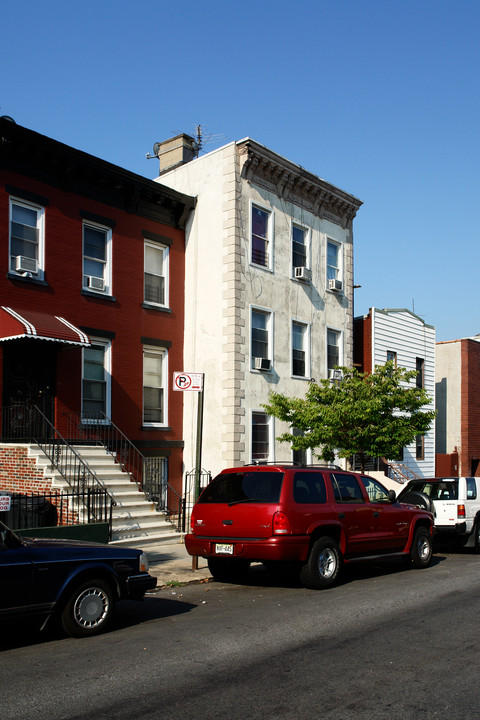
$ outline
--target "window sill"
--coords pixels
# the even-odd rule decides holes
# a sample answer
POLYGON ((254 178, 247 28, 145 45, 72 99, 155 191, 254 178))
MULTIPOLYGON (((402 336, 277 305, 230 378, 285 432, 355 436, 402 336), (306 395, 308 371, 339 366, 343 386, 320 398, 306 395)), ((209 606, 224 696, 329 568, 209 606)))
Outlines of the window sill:
POLYGON ((49 285, 47 281, 43 280, 33 277, 29 277, 21 275, 11 272, 7 272, 7 279, 18 281, 23 283, 27 283, 40 286, 47 286, 49 285))
POLYGON ((156 312, 172 313, 172 309, 168 307, 165 307, 145 302, 142 303, 142 308, 149 310, 158 311, 156 312))
POLYGON ((116 299, 113 295, 105 294, 88 290, 89 289, 82 288, 81 293, 83 296, 114 302, 116 302, 116 299))
POLYGON ((273 274, 273 268, 255 263, 254 262, 250 262, 250 265, 253 267, 273 274))
POLYGON ((140 429, 143 431, 171 431, 172 429, 171 427, 163 425, 154 426, 152 425, 142 425, 140 429))

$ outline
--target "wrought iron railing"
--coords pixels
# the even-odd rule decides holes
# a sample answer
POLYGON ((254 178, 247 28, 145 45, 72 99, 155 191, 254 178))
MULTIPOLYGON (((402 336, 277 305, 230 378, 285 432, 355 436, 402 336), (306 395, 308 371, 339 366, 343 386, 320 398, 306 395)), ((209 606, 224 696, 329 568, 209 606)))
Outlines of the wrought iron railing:
POLYGON ((66 434, 72 444, 92 444, 104 446, 115 459, 123 470, 129 474, 132 480, 142 489, 144 456, 125 434, 102 412, 89 413, 81 412, 63 413, 66 421, 66 434))
POLYGON ((67 483, 72 491, 77 494, 91 490, 100 490, 108 492, 94 472, 75 450, 58 431, 39 408, 34 405, 22 405, 18 404, 2 408, 2 441, 7 441, 31 443, 38 445, 53 466, 67 483))
POLYGON ((389 478, 396 480, 401 483, 405 483, 413 479, 417 479, 421 477, 410 468, 403 464, 398 462, 394 463, 388 463, 388 469, 387 474, 389 478))

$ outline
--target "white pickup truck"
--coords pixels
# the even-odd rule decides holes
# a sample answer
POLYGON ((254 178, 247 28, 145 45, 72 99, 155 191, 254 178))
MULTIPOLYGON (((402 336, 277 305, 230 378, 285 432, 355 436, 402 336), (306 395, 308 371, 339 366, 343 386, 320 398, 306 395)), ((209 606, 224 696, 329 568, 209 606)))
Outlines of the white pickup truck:
POLYGON ((472 547, 480 554, 480 477, 448 477, 444 478, 415 479, 409 482, 398 495, 397 500, 402 503, 423 507, 433 513, 436 534, 453 533, 457 535, 465 547, 472 547))

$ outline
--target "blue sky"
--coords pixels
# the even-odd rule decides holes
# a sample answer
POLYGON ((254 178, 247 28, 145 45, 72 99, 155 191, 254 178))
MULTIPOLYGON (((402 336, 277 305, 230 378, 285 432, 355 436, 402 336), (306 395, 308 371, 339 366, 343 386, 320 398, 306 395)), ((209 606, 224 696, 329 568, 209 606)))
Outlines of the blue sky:
POLYGON ((364 201, 354 224, 356 294, 355 314, 364 314, 370 307, 409 308, 437 328, 437 340, 448 340, 480 333, 480 319, 478 311, 480 243, 478 222, 480 150, 480 3, 476 0, 275 0, 153 2, 117 0, 17 0, 2 6, 0 114, 12 116, 19 124, 148 177, 157 176, 157 161, 144 159, 155 142, 202 125, 206 136, 212 136, 205 150, 249 136, 364 201))

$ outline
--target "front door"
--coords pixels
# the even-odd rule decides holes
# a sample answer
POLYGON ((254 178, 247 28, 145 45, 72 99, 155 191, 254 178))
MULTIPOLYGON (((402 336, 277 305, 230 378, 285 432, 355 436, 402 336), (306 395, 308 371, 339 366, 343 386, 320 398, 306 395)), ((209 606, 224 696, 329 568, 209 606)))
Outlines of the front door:
POLYGON ((54 421, 54 405, 56 378, 57 344, 55 342, 29 339, 21 339, 3 342, 3 406, 30 404, 36 405, 53 424, 54 421))

